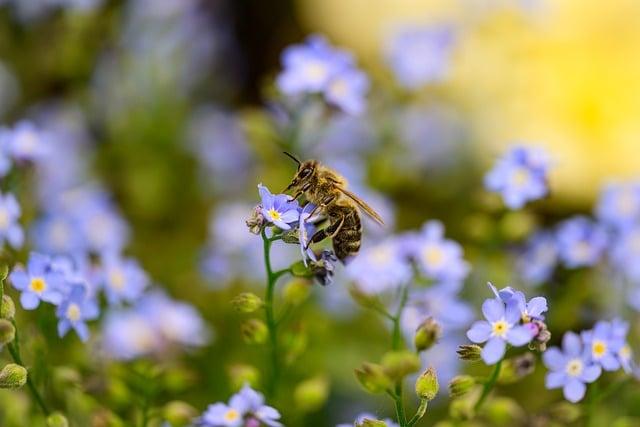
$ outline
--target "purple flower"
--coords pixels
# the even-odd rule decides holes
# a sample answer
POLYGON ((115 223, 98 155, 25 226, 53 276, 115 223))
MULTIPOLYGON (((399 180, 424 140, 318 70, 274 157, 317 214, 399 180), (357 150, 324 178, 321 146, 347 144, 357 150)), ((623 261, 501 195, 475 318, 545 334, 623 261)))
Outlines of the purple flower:
POLYGON ((428 221, 423 227, 421 233, 416 235, 411 241, 409 252, 411 257, 416 261, 418 267, 424 276, 439 283, 450 283, 461 282, 467 275, 469 271, 469 265, 463 258, 463 251, 461 246, 457 242, 450 240, 444 238, 444 226, 438 221, 428 221))
POLYGON ((450 58, 454 40, 454 36, 452 28, 448 26, 436 26, 432 27, 410 27, 402 29, 391 38, 385 50, 385 56, 395 75, 397 81, 404 87, 411 89, 417 89, 429 83, 437 82, 445 78, 449 69, 450 58))
POLYGON ((512 299, 507 305, 501 300, 497 298, 492 298, 484 301, 482 308, 483 314, 487 320, 476 321, 467 332, 467 336, 473 343, 482 343, 486 342, 481 354, 484 361, 489 365, 495 364, 504 357, 506 349, 506 344, 508 343, 514 346, 521 346, 527 344, 532 340, 533 336, 530 330, 526 327, 518 324, 521 318, 519 307, 517 303, 512 299))
POLYGON ((289 196, 282 194, 274 195, 264 186, 261 183, 258 187, 261 199, 262 213, 264 217, 268 222, 272 223, 281 229, 286 230, 291 229, 291 224, 299 220, 299 207, 297 201, 291 201, 289 196))
POLYGON ((84 321, 96 319, 99 313, 99 309, 96 301, 88 297, 86 287, 79 285, 74 285, 69 294, 60 304, 57 308, 56 314, 59 320, 58 325, 58 334, 61 338, 65 336, 70 329, 74 329, 82 341, 85 342, 89 339, 89 329, 84 321))
POLYGON ((573 218, 566 220, 559 225, 557 233, 557 241, 559 256, 563 263, 569 268, 575 268, 594 265, 599 261, 608 243, 608 237, 606 232, 602 227, 586 217, 578 216, 573 218))
POLYGON ((197 420, 199 425, 205 427, 237 427, 244 426, 246 421, 254 420, 256 420, 271 427, 279 427, 283 425, 279 422, 280 416, 279 412, 274 408, 264 404, 264 396, 252 389, 246 384, 240 391, 231 397, 229 404, 221 403, 217 403, 210 405, 202 416, 197 420))
POLYGON ((599 220, 606 224, 618 229, 623 228, 640 223, 640 182, 631 182, 620 184, 612 184, 605 187, 601 194, 596 207, 596 215, 599 220))
POLYGON ((543 283, 550 278, 558 262, 558 251, 555 236, 549 232, 543 231, 535 234, 528 240, 525 250, 519 257, 517 261, 517 269, 524 280, 536 285, 543 283))
POLYGON ((579 335, 572 332, 566 332, 562 341, 562 351, 556 347, 549 348, 543 355, 543 360, 546 367, 551 371, 546 374, 545 385, 547 389, 563 388, 564 397, 568 400, 574 403, 579 401, 584 397, 586 390, 585 384, 595 381, 601 375, 601 368, 597 365, 591 362, 586 355, 581 341, 579 335))
POLYGON ((0 192, 0 244, 4 243, 5 239, 13 248, 20 248, 24 241, 24 233, 18 221, 21 214, 21 209, 14 195, 10 193, 3 195, 0 192))
POLYGON ((109 304, 118 304, 124 301, 129 302, 134 302, 143 293, 149 282, 148 276, 135 260, 130 258, 122 258, 119 254, 107 253, 102 256, 101 282, 108 300, 109 304))
POLYGON ((22 292, 20 299, 23 308, 27 310, 32 310, 38 307, 41 300, 58 306, 62 300, 62 290, 64 285, 64 281, 61 274, 51 271, 50 266, 50 259, 43 255, 36 253, 31 253, 29 259, 26 271, 20 268, 15 269, 10 275, 9 279, 12 283, 14 287, 22 292))
POLYGON ((21 161, 39 161, 48 154, 50 148, 47 134, 35 126, 32 122, 26 121, 21 121, 16 124, 12 130, 4 129, 0 134, 0 144, 7 145, 9 152, 14 159, 21 161))
POLYGON ((618 358, 618 353, 625 344, 626 332, 624 334, 620 333, 620 326, 616 324, 617 328, 614 335, 613 323, 604 321, 597 322, 592 330, 583 331, 581 335, 589 360, 599 365, 606 371, 614 371, 620 368, 620 362, 618 358))
POLYGON ((547 174, 549 165, 546 153, 539 148, 535 147, 516 146, 503 156, 485 177, 485 187, 490 191, 497 192, 501 194, 505 204, 511 209, 520 209, 529 201, 539 199, 547 195, 547 174))

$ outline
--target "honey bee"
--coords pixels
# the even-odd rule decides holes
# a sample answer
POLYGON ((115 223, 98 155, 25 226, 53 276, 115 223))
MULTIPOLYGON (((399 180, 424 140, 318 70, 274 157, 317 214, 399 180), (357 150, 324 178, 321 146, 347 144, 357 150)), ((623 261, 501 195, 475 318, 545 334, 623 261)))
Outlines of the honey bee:
POLYGON ((353 193, 346 189, 347 183, 345 179, 335 171, 315 160, 308 160, 301 162, 295 157, 286 151, 285 154, 297 163, 298 167, 297 171, 291 182, 284 191, 294 191, 293 200, 304 194, 306 200, 315 205, 310 217, 318 210, 328 219, 328 225, 315 233, 309 240, 308 245, 319 242, 327 238, 331 238, 335 255, 344 263, 349 259, 357 254, 360 248, 362 235, 361 219, 359 210, 361 209, 379 224, 383 226, 383 220, 373 209, 353 193))

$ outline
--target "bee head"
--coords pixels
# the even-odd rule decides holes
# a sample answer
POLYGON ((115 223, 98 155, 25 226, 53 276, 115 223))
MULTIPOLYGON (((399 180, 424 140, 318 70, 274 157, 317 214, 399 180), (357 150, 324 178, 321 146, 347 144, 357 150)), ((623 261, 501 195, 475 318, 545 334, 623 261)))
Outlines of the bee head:
POLYGON ((308 160, 301 162, 291 154, 284 152, 288 156, 298 164, 298 168, 296 173, 294 177, 291 182, 285 190, 285 191, 292 190, 299 190, 303 189, 313 175, 317 168, 318 162, 314 160, 308 160))

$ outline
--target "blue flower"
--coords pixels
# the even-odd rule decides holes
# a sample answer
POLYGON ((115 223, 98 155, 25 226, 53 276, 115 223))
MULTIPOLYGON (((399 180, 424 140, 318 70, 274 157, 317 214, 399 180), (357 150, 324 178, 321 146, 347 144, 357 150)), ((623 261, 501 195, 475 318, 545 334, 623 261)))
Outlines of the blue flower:
POLYGON ((119 255, 114 253, 106 253, 101 257, 102 262, 101 275, 100 281, 105 292, 109 304, 118 304, 124 301, 129 302, 133 302, 137 300, 149 283, 148 276, 135 260, 130 258, 123 258, 119 255))
POLYGON ((419 269, 424 276, 439 283, 452 283, 461 282, 467 275, 469 271, 469 267, 468 263, 464 261, 462 247, 457 242, 450 240, 444 238, 444 226, 438 221, 428 221, 423 227, 421 233, 417 235, 412 239, 409 251, 411 256, 416 262, 419 269))
POLYGON ((433 27, 411 27, 405 28, 394 35, 390 40, 385 50, 386 59, 393 71, 398 82, 404 87, 411 89, 417 89, 427 84, 443 80, 446 76, 449 69, 450 58, 454 40, 454 36, 452 28, 448 26, 435 26, 433 27))
MULTIPOLYGON (((377 416, 370 413, 365 412, 356 416, 355 421, 351 423, 344 423, 336 425, 336 427, 352 427, 355 425, 361 425, 366 419, 373 420, 380 420, 377 416)), ((399 427, 399 425, 389 418, 386 418, 380 421, 383 421, 387 427, 399 427)))
POLYGON ((618 329, 614 335, 612 323, 604 321, 597 322, 592 330, 584 331, 580 334, 590 361, 599 365, 606 371, 614 371, 620 368, 620 362, 618 358, 618 353, 625 344, 626 332, 623 336, 618 329))
POLYGON ((72 195, 68 209, 76 218, 85 239, 87 247, 96 253, 108 251, 120 251, 126 244, 129 237, 129 230, 126 223, 113 204, 108 194, 96 188, 87 187, 79 189, 72 195))
POLYGON ((316 213, 312 219, 311 214, 317 206, 311 203, 307 203, 300 212, 298 228, 299 240, 301 252, 305 266, 307 265, 307 258, 313 261, 317 261, 317 258, 311 248, 309 248, 309 240, 312 236, 316 228, 312 222, 319 217, 316 213))
POLYGON ((271 427, 279 427, 283 425, 279 422, 280 416, 279 412, 274 408, 264 404, 264 396, 252 389, 246 384, 240 391, 231 397, 229 404, 217 403, 210 405, 198 421, 199 425, 205 427, 238 427, 246 425, 254 425, 249 423, 250 421, 259 422, 271 427))
POLYGON ((8 141, 6 139, 6 133, 10 131, 0 128, 0 178, 5 177, 9 172, 12 166, 12 162, 10 156, 8 141))
POLYGON ((640 264, 637 259, 640 259, 640 224, 615 233, 611 242, 610 253, 610 260, 614 267, 621 271, 628 280, 635 284, 640 284, 640 264))
POLYGON ((545 152, 538 148, 534 147, 516 146, 500 159, 494 167, 485 177, 485 187, 490 191, 501 193, 504 203, 511 209, 520 209, 529 201, 540 199, 546 195, 548 191, 547 184, 548 160, 545 152))
POLYGON ((619 361, 621 366, 626 373, 635 373, 637 366, 633 359, 633 352, 627 340, 627 336, 629 329, 629 324, 626 322, 618 318, 614 318, 611 322, 611 337, 617 342, 623 345, 618 344, 619 348, 616 353, 617 358, 619 361))
POLYGON ((4 129, 0 134, 0 145, 7 145, 9 152, 14 159, 21 161, 38 161, 44 158, 48 153, 50 148, 47 134, 35 126, 32 122, 26 121, 16 123, 13 129, 4 129))
POLYGON ((359 70, 347 66, 347 69, 337 74, 330 82, 325 90, 325 98, 329 104, 333 105, 350 114, 357 115, 363 113, 366 107, 366 97, 369 87, 369 80, 366 74, 359 70))
POLYGON ((9 193, 5 195, 0 194, 0 244, 4 243, 5 239, 13 248, 20 248, 24 241, 24 233, 18 221, 21 214, 21 209, 14 195, 9 193))
POLYGON ((273 195, 266 187, 261 184, 258 187, 261 199, 262 213, 265 219, 269 222, 284 230, 288 230, 291 229, 291 224, 299 220, 299 209, 298 202, 290 200, 290 197, 284 194, 273 195))
POLYGON ((590 361, 585 352, 581 341, 579 335, 572 332, 568 332, 563 336, 562 345, 562 351, 556 347, 549 348, 543 355, 543 360, 546 367, 551 371, 546 374, 545 385, 547 389, 563 388, 564 397, 568 400, 574 403, 579 401, 584 397, 586 390, 585 384, 595 381, 601 375, 601 368, 590 361))
POLYGON ((518 324, 521 319, 521 313, 515 300, 511 300, 506 305, 500 298, 492 298, 484 301, 482 308, 482 312, 487 320, 476 321, 467 332, 467 336, 473 343, 482 343, 486 342, 481 354, 484 361, 489 365, 495 364, 504 357, 506 349, 506 344, 508 343, 514 346, 521 346, 530 342, 533 338, 531 331, 526 327, 518 324))
POLYGON ((619 229, 640 223, 640 182, 630 182, 628 183, 607 185, 601 193, 596 208, 596 216, 603 223, 619 229))
POLYGON ((72 216, 62 213, 48 213, 37 220, 30 234, 36 249, 45 253, 54 254, 71 254, 86 251, 86 242, 77 222, 72 216))
POLYGON ((31 253, 29 259, 26 272, 23 268, 17 268, 10 274, 9 279, 12 283, 14 287, 22 292, 20 299, 23 308, 27 310, 32 310, 38 307, 40 301, 42 301, 57 305, 62 301, 62 292, 64 284, 64 280, 61 274, 51 271, 50 266, 50 259, 43 255, 36 253, 31 253))
POLYGON ((542 314, 548 310, 546 298, 542 297, 535 297, 527 302, 525 294, 521 291, 516 290, 510 287, 506 287, 500 290, 496 290, 498 289, 489 282, 489 286, 497 298, 501 300, 506 304, 515 304, 520 313, 520 318, 523 323, 528 323, 532 320, 544 320, 544 315, 542 314))
POLYGON ((525 251, 519 255, 517 262, 517 268, 521 277, 526 281, 532 284, 537 285, 549 280, 558 262, 558 252, 555 235, 550 232, 543 231, 535 234, 527 241, 525 251))
POLYGON ((79 285, 74 285, 69 294, 60 304, 57 308, 56 314, 59 319, 58 326, 58 333, 61 338, 65 336, 70 329, 74 329, 82 341, 85 342, 89 339, 89 329, 84 321, 96 319, 99 313, 99 309, 96 301, 88 297, 86 287, 79 285))
POLYGON ((563 263, 569 268, 575 268, 594 265, 599 261, 608 243, 608 237, 606 231, 599 225, 587 218, 582 216, 578 216, 573 218, 566 220, 559 225, 557 233, 557 240, 559 256, 563 263))
POLYGON ((463 301, 453 293, 441 286, 434 286, 426 289, 421 289, 411 292, 407 307, 403 310, 402 319, 402 325, 406 336, 412 341, 418 326, 429 317, 432 317, 442 325, 445 330, 457 330, 467 327, 473 321, 474 315, 472 310, 467 303, 463 301))
POLYGON ((359 290, 367 294, 377 294, 396 289, 400 286, 406 284, 413 276, 412 268, 403 249, 408 241, 402 237, 391 237, 362 250, 347 266, 346 271, 347 276, 352 280, 359 290))

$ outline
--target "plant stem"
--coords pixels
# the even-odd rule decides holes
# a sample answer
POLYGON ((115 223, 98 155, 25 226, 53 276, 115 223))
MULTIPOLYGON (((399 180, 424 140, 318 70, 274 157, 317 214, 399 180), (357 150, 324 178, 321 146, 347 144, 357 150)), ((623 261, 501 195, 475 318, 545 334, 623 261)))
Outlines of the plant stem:
POLYGON ((476 403, 473 410, 477 413, 479 411, 490 392, 493 388, 498 378, 501 368, 502 363, 502 359, 495 365, 494 369, 489 378, 485 383, 483 387, 482 393, 479 399, 476 403))
MULTIPOLYGON (((29 372, 27 375, 27 386, 32 396, 46 417, 50 412, 48 408, 31 379, 31 375, 29 372)), ((7 347, 15 363, 19 365, 24 366, 24 364, 21 358, 20 354, 18 336, 18 331, 16 327, 14 342, 10 343, 7 347)), ((13 323, 15 328, 15 320, 13 323)))
POLYGON ((409 421, 407 425, 411 427, 415 424, 425 415, 427 408, 428 404, 428 400, 424 399, 422 399, 420 403, 419 407, 415 415, 409 421))
MULTIPOLYGON (((398 308, 395 314, 391 319, 393 323, 392 340, 392 350, 396 351, 400 349, 402 345, 402 340, 400 326, 401 315, 407 300, 408 294, 408 285, 402 288, 398 308)), ((401 379, 396 382, 395 387, 394 401, 395 403, 396 414, 400 427, 407 427, 407 422, 403 404, 403 384, 401 379)))

